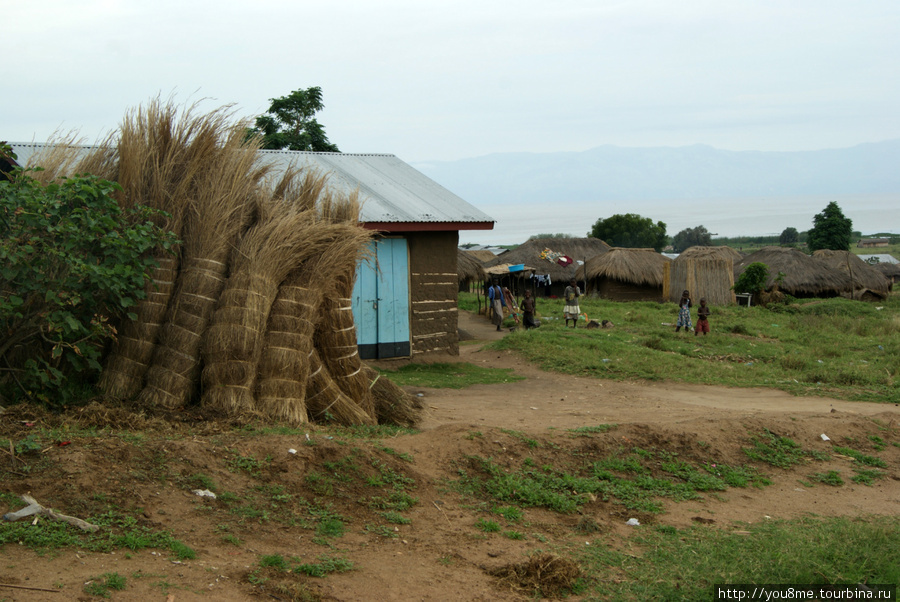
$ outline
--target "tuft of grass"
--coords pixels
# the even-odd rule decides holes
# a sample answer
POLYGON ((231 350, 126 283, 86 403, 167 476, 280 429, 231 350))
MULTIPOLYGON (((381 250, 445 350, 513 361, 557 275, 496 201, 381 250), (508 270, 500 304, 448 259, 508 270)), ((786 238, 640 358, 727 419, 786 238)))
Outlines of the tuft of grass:
POLYGON ((480 530, 486 533, 501 532, 501 527, 497 522, 490 520, 479 518, 476 522, 475 526, 480 530))
POLYGON ((810 479, 828 485, 837 487, 842 486, 844 482, 838 471, 831 470, 824 473, 815 473, 810 475, 810 479))
MULTIPOLYGON (((766 429, 763 433, 751 437, 752 448, 742 448, 746 455, 752 459, 778 467, 786 469, 806 461, 810 458, 817 456, 811 452, 802 449, 800 445, 791 439, 786 437, 780 436, 766 429)), ((825 459, 819 455, 817 459, 825 459)))
POLYGON ((86 582, 83 588, 84 592, 90 595, 109 599, 111 590, 120 591, 125 589, 127 580, 122 576, 114 572, 112 573, 106 573, 99 577, 93 577, 86 582))
POLYGON ((482 367, 467 363, 437 363, 433 364, 409 364, 396 370, 378 370, 400 386, 415 386, 435 388, 446 388, 459 389, 478 384, 492 384, 509 383, 524 380, 525 377, 514 374, 513 370, 482 367))
POLYGON ((836 446, 832 449, 837 453, 851 458, 859 465, 881 468, 887 468, 887 464, 879 458, 864 454, 851 448, 836 446))
POLYGON ((601 425, 578 427, 571 429, 567 429, 568 432, 573 433, 574 436, 580 436, 582 437, 594 434, 604 433, 617 428, 618 425, 614 424, 599 424, 601 425))

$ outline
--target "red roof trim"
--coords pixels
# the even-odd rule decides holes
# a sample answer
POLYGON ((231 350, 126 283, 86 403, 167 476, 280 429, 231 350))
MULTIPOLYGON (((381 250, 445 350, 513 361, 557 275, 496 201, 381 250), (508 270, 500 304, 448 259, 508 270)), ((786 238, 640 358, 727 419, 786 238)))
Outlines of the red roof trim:
POLYGON ((366 222, 361 224, 366 229, 389 232, 437 231, 483 230, 492 230, 495 222, 366 222))

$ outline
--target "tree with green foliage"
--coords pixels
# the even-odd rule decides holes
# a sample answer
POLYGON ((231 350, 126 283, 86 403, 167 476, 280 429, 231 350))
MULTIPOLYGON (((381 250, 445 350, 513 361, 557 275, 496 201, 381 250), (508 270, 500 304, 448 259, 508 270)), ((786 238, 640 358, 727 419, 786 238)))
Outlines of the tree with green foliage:
POLYGON ((114 323, 125 317, 138 300, 145 297, 144 287, 157 263, 153 256, 155 250, 169 248, 175 241, 175 234, 161 230, 152 220, 156 211, 141 206, 123 210, 111 196, 119 186, 90 175, 78 176, 44 186, 25 171, 13 171, 9 180, 0 181, 0 368, 0 398, 9 401, 32 399, 61 407, 90 392, 91 377, 99 374, 102 351, 115 332, 114 323))
POLYGON ((791 245, 796 244, 799 240, 799 234, 796 228, 791 227, 787 227, 781 234, 779 238, 779 243, 783 246, 791 245))
POLYGON ((631 213, 627 214, 617 214, 605 219, 598 219, 593 226, 591 231, 588 235, 602 240, 611 246, 631 248, 643 248, 652 247, 658 252, 662 251, 668 241, 666 234, 666 224, 660 221, 655 223, 649 218, 631 213))
POLYGON ((680 253, 689 248, 695 246, 711 246, 711 235, 703 225, 693 228, 687 228, 676 234, 673 238, 673 251, 680 253))
POLYGON ((832 201, 826 207, 823 211, 813 217, 813 228, 808 232, 807 244, 810 251, 815 251, 820 249, 848 251, 853 234, 851 220, 845 217, 837 203, 832 201))
POLYGON ((261 135, 263 139, 262 149, 285 149, 299 151, 340 152, 337 146, 329 142, 323 126, 316 121, 315 114, 324 109, 321 87, 311 87, 305 90, 299 89, 286 96, 272 99, 270 107, 265 115, 258 116, 255 121, 255 127, 248 131, 252 135, 261 135))
POLYGON ((765 290, 768 277, 768 266, 760 262, 753 262, 746 267, 734 284, 733 289, 739 293, 749 293, 757 296, 765 290))

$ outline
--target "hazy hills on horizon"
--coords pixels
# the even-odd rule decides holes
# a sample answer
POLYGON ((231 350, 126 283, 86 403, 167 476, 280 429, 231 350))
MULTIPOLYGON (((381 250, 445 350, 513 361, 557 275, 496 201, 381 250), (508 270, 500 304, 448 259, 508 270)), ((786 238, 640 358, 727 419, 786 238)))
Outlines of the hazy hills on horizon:
POLYGON ((773 152, 769 151, 727 151, 705 145, 635 148, 606 145, 578 152, 528 153, 500 153, 453 161, 413 162, 413 166, 464 199, 476 205, 515 205, 541 203, 667 199, 688 199, 806 195, 900 193, 900 138, 876 143, 866 143, 847 148, 812 151, 773 152))

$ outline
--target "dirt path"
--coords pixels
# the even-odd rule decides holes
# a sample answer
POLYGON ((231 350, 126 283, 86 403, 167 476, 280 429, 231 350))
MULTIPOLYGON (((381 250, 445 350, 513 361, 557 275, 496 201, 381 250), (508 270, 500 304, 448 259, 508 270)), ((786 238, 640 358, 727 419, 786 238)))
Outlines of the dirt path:
MULTIPOLYGON (((164 551, 89 553, 70 550, 43 556, 11 543, 0 547, 0 583, 54 589, 60 594, 0 588, 0 601, 97 600, 84 593, 84 582, 112 571, 128 578, 126 590, 111 593, 112 601, 179 602, 198 600, 528 600, 532 597, 500 587, 487 570, 523 561, 533 550, 589 545, 619 546, 634 532, 624 521, 637 517, 643 525, 737 529, 737 525, 816 514, 822 516, 896 515, 900 509, 900 446, 900 406, 797 397, 771 390, 595 380, 542 372, 511 353, 487 351, 482 343, 500 336, 485 319, 463 312, 459 328, 467 339, 458 358, 436 357, 429 361, 459 361, 513 370, 527 379, 509 384, 475 386, 460 390, 420 388, 410 391, 422 395, 428 408, 419 433, 371 445, 357 440, 341 441, 310 429, 311 439, 293 435, 248 436, 232 432, 173 438, 160 434, 132 442, 119 437, 91 438, 44 450, 38 469, 3 473, 2 491, 17 495, 27 492, 61 512, 89 515, 108 504, 137 511, 147 529, 168 531, 198 552, 197 560, 175 561, 164 551), (521 540, 478 530, 477 520, 497 517, 446 487, 468 456, 488 458, 509 469, 520 467, 527 457, 564 466, 576 457, 589 461, 636 448, 676 453, 686 461, 745 464, 749 434, 767 430, 792 438, 806 449, 829 451, 835 443, 867 449, 874 434, 889 442, 877 455, 887 462, 886 476, 869 486, 853 484, 851 459, 837 454, 831 460, 789 470, 764 467, 773 484, 763 488, 732 489, 689 502, 666 502, 662 515, 629 511, 613 501, 592 500, 571 516, 529 507, 521 524, 503 527, 523 531, 521 540), (384 519, 365 502, 374 490, 335 481, 335 492, 322 498, 310 492, 309 474, 326 474, 348 458, 371 471, 370 457, 415 481, 416 505, 404 512, 410 523, 376 527, 384 519), (299 504, 292 520, 275 520, 280 506, 262 506, 274 519, 240 518, 234 511, 246 502, 259 509, 261 490, 276 487, 290 498, 324 504, 345 521, 347 533, 322 545, 299 504), (317 579, 258 570, 260 558, 272 553, 313 563, 324 554, 351 560, 354 570, 317 579), (208 502, 190 493, 189 478, 201 472, 234 497, 232 502, 208 502), (266 461, 264 474, 253 477, 236 471, 227 462, 233 453, 266 461), (842 487, 809 484, 810 472, 838 470, 846 481, 842 487), (619 425, 605 433, 576 438, 568 429, 604 424, 619 425), (576 528, 582 520, 595 521, 601 531, 586 536, 576 528)), ((8 438, 17 426, 0 416, 8 438)))

